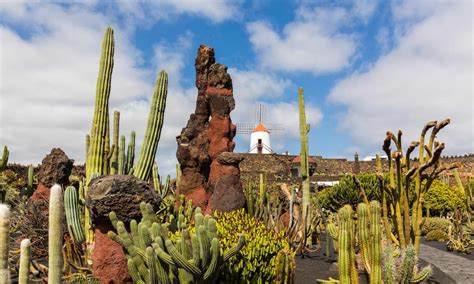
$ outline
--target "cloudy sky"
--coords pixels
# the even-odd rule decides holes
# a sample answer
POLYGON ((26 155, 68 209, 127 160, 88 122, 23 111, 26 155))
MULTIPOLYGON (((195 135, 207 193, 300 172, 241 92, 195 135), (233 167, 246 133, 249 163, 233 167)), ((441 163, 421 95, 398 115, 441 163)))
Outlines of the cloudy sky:
MULTIPOLYGON (((108 25, 115 29, 115 61, 110 102, 112 111, 121 111, 121 133, 128 137, 131 130, 136 130, 138 143, 142 140, 155 78, 160 69, 166 69, 170 80, 165 122, 157 158, 162 174, 173 173, 175 164, 176 138, 193 110, 197 93, 194 84, 194 59, 198 45, 206 44, 215 48, 217 60, 228 66, 233 80, 236 109, 231 113, 234 123, 254 123, 255 105, 266 105, 266 122, 280 124, 285 130, 271 133, 274 152, 299 153, 297 86, 304 87, 307 107, 307 118, 312 126, 310 134, 310 154, 328 157, 352 157, 356 150, 362 157, 380 152, 386 130, 403 129, 406 143, 416 138, 425 122, 450 118, 453 122, 438 135, 446 144, 446 154, 462 154, 474 152, 473 51, 473 0, 442 1, 436 0, 403 1, 361 0, 274 1, 266 0, 242 1, 211 0, 103 1, 41 1, 4 1, 0 1, 0 143, 10 147, 10 161, 37 164, 54 147, 60 147, 79 164, 84 161, 85 135, 90 131, 102 35, 108 25)), ((238 152, 248 151, 249 138, 246 134, 236 137, 238 152)))

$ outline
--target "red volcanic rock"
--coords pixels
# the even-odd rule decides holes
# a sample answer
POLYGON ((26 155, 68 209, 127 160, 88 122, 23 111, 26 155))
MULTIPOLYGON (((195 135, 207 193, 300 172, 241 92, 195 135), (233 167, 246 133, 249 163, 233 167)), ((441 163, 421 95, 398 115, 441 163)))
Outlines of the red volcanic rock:
POLYGON ((74 160, 68 158, 64 151, 59 148, 53 148, 50 153, 43 159, 37 175, 38 182, 42 184, 47 187, 51 187, 56 183, 62 186, 69 184, 69 177, 71 173, 73 166, 74 160))
POLYGON ((103 230, 95 229, 95 243, 92 256, 93 276, 101 281, 99 282, 104 284, 115 283, 133 283, 128 270, 126 257, 123 251, 122 246, 110 239, 107 234, 108 229, 103 230))
POLYGON ((38 184, 37 188, 34 192, 30 198, 32 202, 43 201, 49 201, 50 195, 50 188, 43 185, 42 183, 38 184))
POLYGON ((233 97, 232 80, 226 66, 216 62, 213 49, 201 44, 195 61, 196 75, 196 85, 198 89, 198 93, 195 111, 190 117, 186 127, 182 129, 181 135, 177 137, 178 148, 177 156, 182 172, 180 182, 177 186, 177 193, 185 195, 186 199, 193 199, 193 206, 201 206, 204 212, 209 212, 213 210, 226 211, 244 207, 245 203, 240 177, 239 163, 242 159, 234 159, 229 163, 225 158, 217 159, 222 153, 233 152, 236 143, 232 141, 236 133, 236 127, 231 121, 230 113, 235 107, 235 102, 233 97))

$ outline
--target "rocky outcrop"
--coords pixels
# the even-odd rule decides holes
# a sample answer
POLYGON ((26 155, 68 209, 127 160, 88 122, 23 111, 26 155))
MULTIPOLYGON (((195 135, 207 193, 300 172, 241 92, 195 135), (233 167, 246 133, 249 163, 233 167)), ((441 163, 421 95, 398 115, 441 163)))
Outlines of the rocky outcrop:
POLYGON ((123 252, 122 246, 113 241, 108 237, 107 232, 113 229, 109 219, 108 214, 113 210, 117 215, 118 219, 124 222, 127 226, 132 219, 141 220, 140 202, 144 202, 152 204, 157 211, 160 200, 149 183, 140 180, 133 176, 121 175, 110 175, 93 179, 90 183, 86 198, 86 205, 89 210, 93 227, 95 234, 95 242, 92 254, 93 266, 93 275, 103 283, 132 283, 127 266, 127 261, 123 252))
POLYGON ((235 145, 233 141, 236 131, 236 126, 231 121, 230 113, 236 105, 233 96, 232 81, 226 66, 216 62, 213 49, 206 46, 200 45, 195 62, 196 74, 196 84, 198 91, 195 111, 190 117, 186 126, 177 138, 178 147, 177 152, 177 158, 180 164, 182 173, 178 189, 178 194, 185 194, 186 199, 193 199, 193 205, 203 208, 205 212, 210 212, 215 209, 225 211, 232 209, 242 208, 245 204, 240 177, 239 165, 241 158, 231 158, 235 145), (221 154, 226 152, 230 153, 218 158, 221 154))
POLYGON ((38 183, 48 188, 52 187, 56 183, 62 186, 69 184, 69 177, 71 173, 73 166, 74 160, 70 159, 60 148, 53 148, 50 153, 44 158, 37 174, 38 183))

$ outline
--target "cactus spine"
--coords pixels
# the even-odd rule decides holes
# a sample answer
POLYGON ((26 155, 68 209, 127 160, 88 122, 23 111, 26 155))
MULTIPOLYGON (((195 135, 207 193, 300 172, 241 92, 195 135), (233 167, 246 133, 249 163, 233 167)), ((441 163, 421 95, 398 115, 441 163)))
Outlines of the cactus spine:
MULTIPOLYGON (((302 193, 303 191, 302 202, 302 215, 305 219, 304 220, 303 225, 306 231, 309 231, 310 221, 311 218, 309 212, 308 214, 310 203, 310 180, 309 173, 308 150, 308 135, 310 128, 309 124, 306 123, 306 119, 304 99, 303 88, 299 87, 298 90, 299 114, 300 135, 301 149, 300 157, 301 163, 302 193)), ((306 241, 307 245, 312 245, 312 238, 310 236, 306 241)))
POLYGON ((8 163, 9 153, 8 147, 5 145, 3 150, 2 159, 0 161, 0 168, 6 167, 8 163))
POLYGON ((81 223, 78 194, 74 186, 68 186, 65 191, 64 196, 64 202, 66 219, 68 227, 69 232, 73 239, 74 243, 81 244, 85 239, 83 228, 81 223))
POLYGON ((104 175, 108 174, 108 159, 110 147, 109 126, 109 99, 110 95, 112 74, 114 62, 113 58, 114 54, 114 34, 112 28, 108 27, 104 35, 101 54, 99 71, 96 89, 96 96, 93 121, 91 129, 89 150, 88 152, 86 166, 86 186, 89 182, 93 173, 104 175))
POLYGON ((8 265, 9 251, 9 244, 10 222, 10 210, 8 205, 4 204, 0 204, 0 283, 10 283, 10 273, 8 265))
POLYGON ((144 140, 141 149, 138 161, 133 173, 133 175, 142 180, 148 181, 152 173, 152 169, 155 158, 163 124, 165 110, 168 85, 168 75, 163 69, 159 74, 157 79, 151 104, 150 113, 148 118, 147 127, 144 140))
POLYGON ((48 283, 52 284, 61 283, 62 273, 62 255, 63 233, 63 229, 62 225, 63 219, 63 195, 61 186, 56 184, 51 188, 49 206, 49 219, 48 242, 48 283))
POLYGON ((113 131, 113 153, 111 158, 110 169, 110 174, 117 174, 118 172, 119 164, 118 166, 119 160, 119 134, 120 114, 119 110, 114 112, 113 131))
POLYGON ((19 284, 27 284, 29 283, 29 279, 30 257, 30 240, 28 239, 24 239, 21 241, 20 248, 20 255, 19 276, 19 284))

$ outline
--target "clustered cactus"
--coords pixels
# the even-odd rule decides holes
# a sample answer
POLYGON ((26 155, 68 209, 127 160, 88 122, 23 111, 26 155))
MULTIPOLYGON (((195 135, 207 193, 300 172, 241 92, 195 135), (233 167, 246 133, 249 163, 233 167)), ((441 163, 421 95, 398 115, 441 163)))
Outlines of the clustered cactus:
POLYGON ((8 147, 5 145, 3 150, 2 159, 0 159, 0 169, 6 167, 8 163, 9 153, 8 147))
POLYGON ((217 234, 216 221, 208 216, 203 216, 198 207, 194 215, 194 222, 195 226, 193 231, 189 229, 184 221, 184 215, 180 214, 178 218, 179 236, 175 244, 170 238, 168 224, 159 223, 151 205, 142 203, 140 207, 143 215, 141 222, 137 224, 135 220, 131 220, 130 227, 131 233, 126 232, 124 223, 118 220, 114 212, 110 212, 110 219, 117 233, 110 231, 109 236, 126 249, 127 253, 129 271, 135 283, 215 283, 220 272, 220 267, 240 250, 245 243, 245 237, 241 234, 237 242, 230 248, 224 251, 222 247, 222 243, 217 234))

